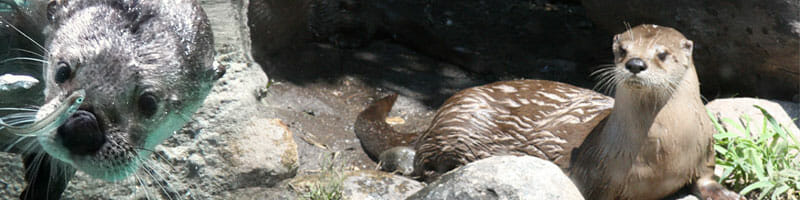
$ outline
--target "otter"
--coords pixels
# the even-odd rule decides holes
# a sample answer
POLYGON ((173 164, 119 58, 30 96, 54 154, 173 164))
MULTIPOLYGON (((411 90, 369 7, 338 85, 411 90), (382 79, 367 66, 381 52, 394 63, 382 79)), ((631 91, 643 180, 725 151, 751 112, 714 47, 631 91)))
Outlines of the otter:
MULTIPOLYGON (((416 153, 414 157, 412 175, 427 181, 435 180, 441 174, 473 161, 495 155, 530 155, 549 160, 561 167, 573 180, 587 199, 661 199, 687 188, 704 199, 739 199, 740 197, 713 180, 714 155, 711 122, 700 99, 699 84, 692 60, 692 42, 672 28, 653 25, 642 25, 614 36, 615 65, 599 71, 603 79, 598 86, 615 88, 615 98, 563 83, 540 80, 519 80, 499 82, 467 89, 459 92, 447 100, 437 112, 429 128, 420 134, 408 134, 396 132, 383 121, 397 97, 392 96, 379 100, 360 113, 355 123, 355 131, 368 155, 373 156, 398 153, 397 146, 412 146, 416 153)), ((393 166, 404 161, 391 161, 393 166)))
POLYGON ((110 181, 121 180, 137 170, 143 160, 147 159, 155 147, 183 126, 200 106, 216 80, 224 73, 224 68, 213 66, 213 37, 206 15, 197 2, 190 0, 50 0, 44 7, 48 23, 45 29, 45 45, 42 45, 44 70, 43 75, 45 104, 31 114, 3 117, 8 121, 14 117, 29 116, 34 119, 17 119, 0 130, 3 139, 11 139, 13 143, 3 145, 5 151, 23 154, 27 185, 21 195, 20 199, 58 199, 77 169, 95 178, 110 181), (20 123, 36 121, 26 127, 20 123), (63 109, 73 107, 78 109, 63 109))

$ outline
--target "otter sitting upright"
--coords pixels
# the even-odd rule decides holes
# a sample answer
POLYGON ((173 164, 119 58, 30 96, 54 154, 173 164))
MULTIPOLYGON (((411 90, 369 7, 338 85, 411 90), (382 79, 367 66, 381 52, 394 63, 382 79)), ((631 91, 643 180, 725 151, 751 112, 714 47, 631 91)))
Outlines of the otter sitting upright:
POLYGON ((600 72, 616 90, 616 100, 592 91, 561 83, 536 80, 505 81, 463 90, 447 100, 437 112, 430 127, 418 137, 395 132, 383 119, 391 108, 395 97, 385 98, 372 105, 359 115, 355 124, 355 130, 367 153, 371 155, 395 153, 395 149, 385 150, 405 143, 412 145, 416 151, 413 162, 414 174, 428 180, 454 168, 475 160, 495 155, 532 155, 555 162, 571 177, 587 199, 660 199, 675 193, 686 186, 690 186, 701 198, 738 199, 738 195, 725 189, 713 180, 714 153, 711 122, 700 99, 699 84, 692 60, 692 42, 672 28, 649 25, 641 25, 614 37, 615 66, 600 72))
POLYGON ((213 37, 206 15, 194 0, 50 0, 45 8, 49 22, 43 51, 45 94, 46 103, 36 112, 36 122, 27 126, 10 122, 0 131, 1 139, 16 135, 12 142, 4 141, 3 149, 23 154, 28 184, 21 195, 21 199, 59 199, 75 169, 97 178, 111 181, 123 179, 139 168, 142 161, 148 159, 154 148, 186 123, 203 102, 215 80, 222 71, 213 67, 213 37))

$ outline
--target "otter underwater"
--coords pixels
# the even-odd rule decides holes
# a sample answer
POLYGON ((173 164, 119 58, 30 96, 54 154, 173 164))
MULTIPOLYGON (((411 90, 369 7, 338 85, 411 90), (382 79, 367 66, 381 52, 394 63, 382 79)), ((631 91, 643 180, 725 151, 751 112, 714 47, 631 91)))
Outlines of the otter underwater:
POLYGON ((213 66, 213 38, 207 17, 195 0, 74 0, 24 1, 30 5, 21 6, 12 0, 0 0, 0 6, 10 7, 17 18, 3 19, 4 27, 16 30, 21 37, 32 44, 33 49, 17 49, 25 55, 4 61, 23 60, 36 62, 42 69, 41 81, 44 85, 44 104, 38 107, 31 102, 0 110, 4 115, 0 119, 0 149, 22 155, 26 185, 19 199, 58 199, 77 170, 97 179, 115 181, 127 178, 141 167, 148 168, 147 163, 155 147, 187 123, 209 93, 211 87, 225 70, 213 66))

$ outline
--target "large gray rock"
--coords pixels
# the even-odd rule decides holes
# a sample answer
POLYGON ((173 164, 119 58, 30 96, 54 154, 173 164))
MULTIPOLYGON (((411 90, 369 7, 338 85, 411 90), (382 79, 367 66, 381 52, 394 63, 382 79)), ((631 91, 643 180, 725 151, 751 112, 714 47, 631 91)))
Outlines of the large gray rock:
MULTIPOLYGON (((722 118, 727 118, 739 123, 738 126, 742 126, 743 120, 739 118, 747 117, 750 121, 746 124, 753 130, 757 132, 762 130, 765 118, 761 111, 753 105, 757 105, 763 108, 781 124, 786 128, 789 133, 800 139, 800 129, 798 129, 800 122, 792 120, 798 118, 797 111, 800 107, 797 103, 786 102, 782 101, 774 101, 751 98, 726 98, 724 99, 717 99, 708 103, 706 107, 715 117, 722 118), (789 115, 786 110, 793 110, 794 115, 789 115)), ((728 130, 735 130, 733 124, 721 123, 728 130)))
POLYGON ((495 156, 468 164, 445 174, 438 180, 430 184, 407 199, 529 199, 584 199, 577 188, 565 174, 553 163, 530 156, 495 156))
POLYGON ((613 33, 624 32, 626 22, 633 26, 644 23, 674 27, 695 42, 694 58, 704 93, 708 96, 717 96, 719 91, 724 94, 736 94, 788 100, 799 97, 800 89, 800 41, 800 14, 800 1, 774 0, 699 1, 693 0, 660 1, 646 0, 618 0, 614 1, 600 0, 583 0, 587 15, 597 24, 613 33))

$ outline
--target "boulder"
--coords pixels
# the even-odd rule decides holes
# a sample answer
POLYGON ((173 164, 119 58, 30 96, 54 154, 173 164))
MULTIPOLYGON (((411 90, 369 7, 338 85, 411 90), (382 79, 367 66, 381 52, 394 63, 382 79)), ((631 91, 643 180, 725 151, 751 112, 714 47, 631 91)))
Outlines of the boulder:
POLYGON ((554 163, 530 156, 495 156, 470 163, 443 175, 437 180, 407 199, 529 199, 583 199, 581 193, 568 177, 554 163))

